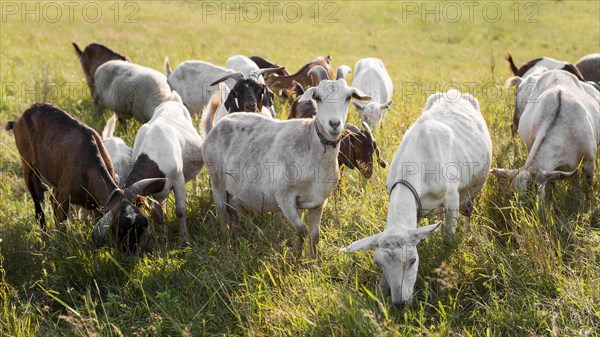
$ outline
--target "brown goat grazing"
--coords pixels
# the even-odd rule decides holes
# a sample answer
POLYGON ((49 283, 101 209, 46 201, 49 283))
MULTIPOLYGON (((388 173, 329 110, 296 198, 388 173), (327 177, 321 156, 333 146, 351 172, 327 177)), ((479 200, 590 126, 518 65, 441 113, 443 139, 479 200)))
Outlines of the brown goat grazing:
POLYGON ((74 42, 71 42, 78 56, 89 88, 92 96, 94 95, 94 78, 96 69, 106 62, 112 60, 118 60, 129 61, 131 60, 127 57, 114 52, 105 46, 100 44, 94 43, 90 44, 82 51, 78 45, 74 42))
POLYGON ((273 76, 265 78, 265 82, 270 89, 274 91, 284 90, 289 92, 286 94, 290 97, 292 96, 293 82, 294 80, 304 87, 313 86, 318 85, 318 80, 308 75, 308 73, 314 66, 321 66, 325 68, 329 74, 329 78, 334 78, 333 71, 331 65, 331 58, 329 55, 325 57, 321 56, 316 58, 302 67, 294 74, 287 76, 273 76))
POLYGON ((166 179, 146 179, 124 190, 119 189, 114 180, 113 165, 98 133, 59 108, 50 104, 34 104, 15 122, 9 122, 6 127, 6 131, 13 129, 17 148, 20 154, 24 179, 34 202, 36 218, 43 230, 45 226, 45 218, 41 206, 44 200, 45 185, 52 187, 54 212, 57 223, 61 223, 66 219, 70 203, 92 210, 102 210, 106 212, 94 229, 93 238, 97 245, 101 244, 97 237, 104 237, 111 225, 115 243, 125 252, 135 252, 138 247, 138 240, 148 229, 148 218, 133 204, 137 197, 154 193, 163 189, 166 179))
MULTIPOLYGON (((358 168, 362 175, 367 178, 371 178, 373 171, 373 155, 377 155, 377 161, 381 168, 385 168, 387 164, 381 159, 378 147, 368 125, 363 121, 363 126, 364 130, 360 131, 357 127, 351 124, 346 124, 346 128, 343 132, 340 143, 340 150, 338 156, 338 163, 340 167, 345 166, 351 169, 358 168)), ((312 100, 299 101, 299 98, 303 95, 304 91, 300 84, 294 82, 294 89, 296 93, 296 98, 292 104, 291 110, 288 119, 301 118, 313 118, 316 114, 316 102, 312 100)))
POLYGON ((571 73, 577 77, 581 81, 585 81, 580 71, 573 64, 566 62, 560 61, 547 57, 538 58, 530 60, 525 63, 519 68, 517 68, 510 54, 506 52, 505 56, 505 60, 509 63, 509 67, 515 76, 523 77, 527 76, 530 71, 531 70, 536 67, 544 67, 549 70, 554 69, 560 69, 571 73))

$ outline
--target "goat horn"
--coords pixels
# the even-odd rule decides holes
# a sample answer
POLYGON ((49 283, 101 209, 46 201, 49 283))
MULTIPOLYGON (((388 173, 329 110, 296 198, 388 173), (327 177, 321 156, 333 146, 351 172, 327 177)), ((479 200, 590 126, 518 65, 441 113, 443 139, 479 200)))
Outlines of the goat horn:
POLYGON ((366 133, 369 133, 367 134, 372 135, 369 125, 364 121, 363 120, 362 125, 366 133))
POLYGON ((257 78, 262 75, 269 73, 271 73, 283 70, 286 68, 284 67, 276 67, 274 68, 265 68, 257 70, 250 72, 249 77, 253 77, 257 78))
POLYGON ((336 80, 342 79, 345 80, 348 73, 351 73, 351 69, 349 66, 345 65, 341 65, 337 70, 336 80))
POLYGON ((358 135, 362 133, 361 132, 358 128, 358 127, 352 124, 348 123, 346 123, 344 127, 353 133, 358 135))
POLYGON ((233 78, 236 82, 244 78, 244 74, 241 72, 236 72, 225 75, 224 77, 223 77, 211 83, 211 87, 212 86, 216 85, 230 78, 233 78))
POLYGON ((324 67, 323 67, 319 65, 313 67, 308 71, 308 75, 310 76, 314 75, 317 79, 316 84, 323 80, 330 80, 329 75, 327 71, 324 67))

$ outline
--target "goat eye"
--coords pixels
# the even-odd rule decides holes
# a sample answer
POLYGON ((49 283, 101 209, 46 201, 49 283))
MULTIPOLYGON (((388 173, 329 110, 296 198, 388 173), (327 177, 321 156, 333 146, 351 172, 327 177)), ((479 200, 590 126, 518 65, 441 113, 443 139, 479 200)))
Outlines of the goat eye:
POLYGON ((321 96, 316 96, 315 99, 315 101, 320 102, 322 101, 320 97, 321 96))
POLYGON ((410 266, 412 267, 416 262, 416 258, 414 258, 410 260, 410 266))
POLYGON ((380 268, 382 268, 380 263, 376 261, 374 261, 376 265, 380 268))

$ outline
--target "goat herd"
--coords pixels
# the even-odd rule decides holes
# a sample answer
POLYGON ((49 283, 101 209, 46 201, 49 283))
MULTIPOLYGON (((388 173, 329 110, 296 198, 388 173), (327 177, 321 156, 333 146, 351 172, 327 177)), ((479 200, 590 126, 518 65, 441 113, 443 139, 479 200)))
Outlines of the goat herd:
MULTIPOLYGON (((356 168, 368 179, 372 174, 374 158, 384 168, 373 133, 380 127, 386 111, 392 103, 392 82, 381 60, 372 57, 357 62, 351 87, 344 80, 351 68, 342 65, 334 76, 330 57, 318 57, 292 75, 280 66, 259 57, 233 56, 227 60, 227 69, 200 61, 185 61, 172 71, 165 59, 166 75, 135 63, 99 44, 89 44, 83 51, 74 43, 98 114, 107 108, 116 113, 121 124, 132 117, 144 123, 137 133, 133 149, 113 135, 117 118, 111 117, 101 135, 53 104, 33 104, 17 121, 7 123, 6 130, 13 130, 22 165, 24 179, 34 201, 36 218, 43 230, 45 222, 42 206, 46 186, 52 187, 54 212, 58 224, 65 220, 71 204, 101 212, 92 234, 94 243, 101 246, 110 231, 113 243, 127 253, 145 249, 149 235, 149 217, 158 224, 163 221, 162 203, 172 189, 175 196, 175 209, 181 240, 188 241, 186 221, 186 182, 194 179, 204 165, 208 172, 218 216, 223 226, 239 227, 241 211, 281 212, 297 231, 296 252, 300 256, 308 234, 311 257, 316 257, 323 206, 337 183, 340 165, 356 168), (274 93, 293 100, 287 121, 277 119, 273 103, 274 93), (346 121, 351 99, 360 115, 362 130, 346 121), (199 134, 191 118, 200 116, 199 134), (307 210, 306 226, 302 219, 302 211, 307 210)), ((472 199, 482 190, 489 172, 512 179, 516 188, 522 191, 535 181, 541 197, 552 182, 572 175, 580 166, 591 187, 597 148, 600 143, 600 53, 586 56, 576 66, 549 58, 534 59, 517 68, 509 54, 505 55, 515 76, 506 83, 517 88, 513 125, 530 151, 523 168, 491 170, 492 142, 476 97, 453 90, 430 96, 420 117, 405 133, 391 163, 387 179, 390 200, 385 231, 357 241, 342 250, 346 252, 375 248, 374 261, 383 270, 382 285, 391 292, 392 304, 400 310, 413 293, 419 260, 416 247, 420 240, 432 234, 442 222, 417 228, 418 221, 432 210, 443 207, 444 234, 453 235, 459 213, 465 216, 467 226, 472 212, 472 199)))

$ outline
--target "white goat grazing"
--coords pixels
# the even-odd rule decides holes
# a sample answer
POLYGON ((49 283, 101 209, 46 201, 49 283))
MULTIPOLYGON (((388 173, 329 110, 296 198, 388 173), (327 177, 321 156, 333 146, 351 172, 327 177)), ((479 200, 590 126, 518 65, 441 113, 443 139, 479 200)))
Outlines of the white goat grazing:
POLYGON ((494 173, 507 178, 514 178, 514 188, 519 191, 524 191, 533 179, 541 186, 538 191, 539 197, 544 198, 546 184, 572 175, 580 165, 589 184, 591 187, 594 172, 597 149, 600 144, 600 94, 588 84, 580 81, 572 74, 559 70, 551 70, 541 74, 535 84, 536 100, 526 105, 518 126, 519 135, 529 149, 529 154, 523 168, 511 170, 501 169, 493 169, 494 173))
POLYGON ((133 117, 143 123, 150 120, 157 106, 168 101, 182 102, 177 93, 171 90, 166 77, 158 71, 136 64, 120 60, 110 60, 98 67, 95 74, 94 93, 93 97, 96 111, 101 112, 107 107, 117 114, 119 120, 123 122, 127 119, 133 117))
MULTIPOLYGON (((235 55, 228 58, 226 62, 226 68, 234 70, 243 73, 244 77, 249 77, 251 73, 259 71, 260 69, 257 64, 248 57, 243 55, 235 55)), ((258 78, 259 83, 265 84, 264 79, 261 75, 258 78)))
POLYGON ((339 173, 337 161, 339 142, 346 121, 350 99, 369 100, 360 90, 348 86, 344 80, 330 81, 320 81, 319 87, 309 88, 303 95, 304 99, 315 99, 317 103, 317 116, 313 119, 274 120, 254 113, 235 113, 225 117, 209 132, 202 149, 203 157, 210 175, 213 195, 221 223, 225 224, 225 218, 228 213, 232 227, 239 227, 239 211, 243 209, 267 212, 281 212, 297 231, 296 253, 300 256, 307 231, 301 217, 301 210, 308 210, 308 221, 311 257, 316 258, 316 248, 319 238, 319 226, 324 204, 337 182, 339 173))
MULTIPOLYGON (((130 174, 124 182, 125 187, 145 178, 166 178, 167 181, 162 191, 151 195, 160 203, 165 199, 172 188, 174 192, 176 206, 175 210, 179 226, 179 233, 182 240, 188 240, 186 221, 186 195, 185 182, 195 178, 203 165, 201 153, 202 139, 194 128, 189 112, 183 104, 176 102, 167 102, 157 107, 152 119, 141 127, 138 132, 135 141, 133 151, 134 164, 130 174)), ((158 204, 154 214, 159 216, 158 222, 162 221, 162 210, 158 204)))
MULTIPOLYGON (((211 64, 207 62, 190 60, 179 64, 172 72, 169 66, 168 57, 165 60, 165 69, 168 79, 168 83, 181 97, 184 104, 188 109, 191 115, 195 117, 200 115, 212 96, 218 89, 210 84, 226 75, 235 73, 235 71, 211 64)), ((235 80, 231 79, 225 82, 231 89, 235 84, 235 80)))
POLYGON ((122 183, 129 174, 132 167, 132 148, 127 145, 121 138, 113 136, 117 119, 114 114, 108 121, 102 132, 102 138, 103 144, 107 151, 112 161, 115 172, 115 182, 118 186, 122 186, 122 183))
POLYGON ((391 192, 385 231, 357 241, 342 250, 348 252, 378 247, 373 255, 376 264, 383 270, 382 285, 384 289, 390 288, 393 305, 400 310, 411 297, 416 279, 419 259, 416 246, 420 240, 429 236, 440 224, 436 224, 417 228, 423 209, 445 208, 445 233, 450 234, 454 233, 459 211, 465 215, 467 224, 472 209, 471 201, 481 190, 488 175, 491 159, 492 144, 486 124, 481 114, 477 100, 469 94, 461 94, 454 89, 445 94, 437 93, 429 97, 424 113, 405 134, 392 162, 387 179, 387 188, 391 192))
POLYGON ((375 130, 380 126, 383 119, 384 119, 386 110, 389 109, 392 104, 393 83, 382 61, 376 58, 365 58, 358 61, 355 67, 355 74, 352 82, 352 86, 361 90, 371 97, 371 101, 365 104, 353 103, 359 112, 360 121, 365 121, 375 130))
MULTIPOLYGON (((528 72, 529 74, 523 77, 515 76, 512 77, 507 80, 505 86, 508 87, 516 87, 515 106, 512 123, 512 127, 513 135, 518 130, 520 119, 527 105, 537 103, 540 95, 545 91, 548 86, 552 86, 553 84, 546 81, 538 82, 538 81, 543 74, 549 71, 549 69, 539 66, 533 70, 528 72)), ((598 96, 598 90, 589 82, 584 82, 580 81, 575 76, 571 77, 561 77, 570 82, 569 86, 574 85, 572 86, 582 87, 590 96, 594 97, 598 96), (579 86, 578 82, 581 82, 579 86)), ((550 71, 564 71, 560 70, 554 69, 550 71)))

